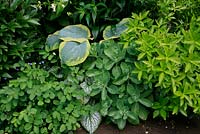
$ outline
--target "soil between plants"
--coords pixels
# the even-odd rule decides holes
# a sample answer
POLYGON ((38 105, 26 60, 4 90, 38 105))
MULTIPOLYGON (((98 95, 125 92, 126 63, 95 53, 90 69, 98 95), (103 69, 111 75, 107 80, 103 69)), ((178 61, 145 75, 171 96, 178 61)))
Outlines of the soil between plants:
MULTIPOLYGON (((183 117, 174 117, 176 118, 169 119, 165 121, 161 120, 158 120, 148 119, 148 121, 141 122, 141 124, 136 126, 129 124, 127 124, 125 129, 120 131, 121 130, 118 130, 116 125, 112 124, 101 123, 101 124, 97 130, 96 130, 95 134, 200 134, 200 119, 196 117, 194 117, 191 119, 190 119, 183 117)), ((87 134, 87 132, 82 128, 81 128, 77 130, 76 134, 87 134)))

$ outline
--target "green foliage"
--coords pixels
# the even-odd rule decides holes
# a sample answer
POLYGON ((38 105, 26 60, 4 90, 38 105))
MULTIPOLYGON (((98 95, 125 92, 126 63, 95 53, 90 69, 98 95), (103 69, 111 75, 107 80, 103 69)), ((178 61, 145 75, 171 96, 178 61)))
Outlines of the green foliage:
POLYGON ((109 39, 111 40, 105 40, 100 43, 96 43, 92 44, 91 48, 90 55, 87 60, 83 64, 83 70, 85 70, 85 75, 90 81, 87 83, 88 87, 92 89, 89 94, 90 98, 90 101, 95 101, 96 104, 102 116, 106 117, 110 120, 117 124, 119 129, 123 129, 127 121, 133 124, 139 124, 140 120, 138 119, 146 120, 148 115, 148 108, 153 106, 152 105, 151 91, 146 88, 148 87, 140 83, 143 81, 138 81, 136 77, 132 72, 134 68, 133 64, 136 59, 136 57, 132 50, 134 51, 134 47, 123 48, 123 45, 116 41, 109 39))
POLYGON ((70 83, 66 81, 57 81, 57 78, 53 77, 51 73, 33 65, 33 66, 26 65, 25 69, 20 73, 20 76, 16 79, 10 80, 8 86, 3 87, 0 91, 0 114, 1 124, 0 128, 1 132, 6 133, 43 133, 52 133, 57 134, 69 132, 71 130, 76 130, 77 127, 80 127, 79 121, 82 115, 86 115, 89 107, 85 105, 83 108, 82 98, 84 97, 84 92, 76 85, 70 83))
POLYGON ((4 79, 10 78, 14 77, 13 74, 14 69, 13 66, 16 62, 28 60, 30 61, 34 60, 32 56, 33 52, 37 49, 42 47, 38 44, 42 38, 42 36, 40 36, 40 33, 38 29, 39 27, 39 20, 38 18, 39 14, 35 8, 32 6, 35 4, 35 0, 20 1, 22 0, 11 0, 7 1, 1 1, 0 4, 0 13, 1 11, 0 20, 0 26, 1 24, 0 31, 0 81, 1 85, 4 81, 5 83, 4 79), (41 38, 38 38, 39 35, 41 38))
POLYGON ((166 119, 169 115, 169 111, 173 114, 181 113, 186 116, 191 107, 194 113, 199 113, 199 90, 199 62, 199 36, 198 36, 200 29, 199 21, 200 19, 193 17, 190 23, 189 30, 185 30, 183 27, 181 32, 174 33, 170 33, 167 23, 162 19, 158 20, 154 25, 152 20, 147 17, 147 12, 139 15, 133 14, 133 18, 130 22, 129 28, 127 33, 125 33, 122 37, 124 40, 125 45, 135 46, 138 54, 138 61, 134 63, 136 67, 132 73, 137 74, 138 80, 144 81, 144 84, 148 85, 148 88, 153 90, 155 94, 155 101, 153 108, 155 109, 154 113, 154 117, 159 115, 166 119), (131 40, 125 41, 128 39, 133 39, 131 40))
POLYGON ((159 18, 162 18, 166 20, 169 26, 170 30, 174 31, 178 31, 180 29, 178 28, 184 27, 187 29, 189 28, 189 24, 191 19, 193 15, 198 16, 200 15, 199 13, 200 9, 199 10, 200 2, 199 0, 182 0, 178 1, 174 0, 159 0, 157 3, 157 7, 159 8, 158 13, 159 18))

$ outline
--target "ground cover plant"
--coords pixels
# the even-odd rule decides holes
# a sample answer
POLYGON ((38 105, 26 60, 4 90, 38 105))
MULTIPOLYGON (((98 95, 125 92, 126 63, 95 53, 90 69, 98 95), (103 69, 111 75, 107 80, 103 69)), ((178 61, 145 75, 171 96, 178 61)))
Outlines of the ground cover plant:
POLYGON ((1 37, 0 54, 0 133, 73 133, 73 131, 82 126, 90 133, 94 133, 102 121, 103 122, 114 123, 120 130, 125 128, 127 123, 135 125, 139 124, 143 120, 147 120, 148 116, 161 117, 166 120, 172 115, 182 114, 187 117, 195 114, 199 115, 200 111, 200 100, 199 96, 200 92, 200 61, 199 57, 200 53, 200 17, 199 12, 200 0, 136 0, 132 1, 114 0, 109 1, 103 0, 92 1, 74 0, 46 0, 42 1, 30 0, 23 1, 19 0, 10 0, 8 1, 0 1, 0 11, 5 14, 0 14, 1 21, 0 34, 1 37))

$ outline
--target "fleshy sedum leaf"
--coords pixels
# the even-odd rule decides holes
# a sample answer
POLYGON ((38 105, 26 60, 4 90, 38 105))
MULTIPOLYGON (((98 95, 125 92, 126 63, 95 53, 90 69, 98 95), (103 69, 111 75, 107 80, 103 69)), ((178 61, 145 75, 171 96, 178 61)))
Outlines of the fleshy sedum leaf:
POLYGON ((88 40, 85 41, 81 43, 74 41, 63 42, 60 44, 59 51, 59 55, 62 63, 64 63, 69 66, 74 66, 81 63, 85 61, 89 54, 90 46, 90 44, 88 40))
POLYGON ((82 120, 81 121, 82 126, 91 134, 95 132, 99 125, 101 121, 101 116, 99 112, 95 112, 87 116, 83 116, 82 120))
POLYGON ((128 22, 129 24, 129 18, 125 18, 123 19, 117 24, 113 26, 107 26, 103 32, 103 37, 105 40, 110 39, 112 39, 120 37, 120 33, 121 34, 126 31, 128 27, 127 26, 128 22))

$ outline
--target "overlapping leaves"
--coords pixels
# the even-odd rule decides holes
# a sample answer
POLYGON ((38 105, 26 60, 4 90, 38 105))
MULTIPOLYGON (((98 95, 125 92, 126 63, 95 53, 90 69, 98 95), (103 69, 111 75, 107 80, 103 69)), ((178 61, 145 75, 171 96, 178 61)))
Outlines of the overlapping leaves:
POLYGON ((59 52, 60 58, 62 63, 66 64, 69 66, 73 66, 81 63, 85 61, 85 60, 89 54, 90 46, 90 44, 88 40, 89 39, 91 35, 89 30, 86 26, 82 25, 69 25, 71 26, 67 26, 51 35, 48 36, 46 43, 46 50, 51 51, 59 48, 59 52))

